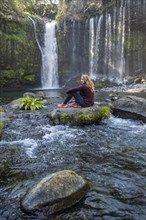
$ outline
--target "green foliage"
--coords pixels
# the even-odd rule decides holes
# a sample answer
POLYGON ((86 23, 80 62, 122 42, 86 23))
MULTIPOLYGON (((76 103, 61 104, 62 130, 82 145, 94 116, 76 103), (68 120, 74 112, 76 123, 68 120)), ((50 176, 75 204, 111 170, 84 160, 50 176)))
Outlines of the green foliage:
POLYGON ((70 115, 68 115, 65 113, 64 112, 61 116, 61 118, 60 118, 62 123, 71 123, 72 119, 71 119, 70 115))
POLYGON ((67 1, 64 1, 63 4, 62 3, 60 8, 58 8, 58 10, 57 14, 56 19, 58 22, 59 23, 61 23, 67 16, 68 18, 69 13, 68 8, 69 10, 69 6, 67 1))
POLYGON ((141 31, 131 31, 130 34, 128 33, 125 34, 125 41, 124 45, 125 49, 132 51, 138 51, 139 49, 139 47, 140 49, 142 44, 145 49, 146 49, 146 45, 145 34, 141 31))
POLYGON ((3 87, 8 87, 12 85, 17 82, 17 86, 24 84, 36 83, 38 79, 38 73, 40 68, 39 63, 40 57, 40 53, 37 47, 36 46, 36 41, 34 35, 34 31, 32 28, 32 34, 30 31, 31 26, 23 25, 23 23, 17 23, 10 20, 5 21, 5 22, 1 19, 0 18, 1 26, 0 37, 2 40, 2 44, 0 50, 1 57, 2 63, 0 73, 0 85, 3 87))
POLYGON ((31 111, 35 110, 40 109, 43 107, 41 101, 36 98, 32 98, 28 96, 24 98, 22 98, 20 99, 20 103, 19 107, 20 109, 29 110, 33 110, 31 111))
POLYGON ((111 109, 109 107, 105 106, 103 106, 102 108, 101 106, 101 111, 100 116, 101 120, 108 119, 110 117, 111 109))
POLYGON ((31 74, 33 75, 28 75, 23 77, 24 79, 28 81, 32 81, 35 80, 35 75, 31 74))
POLYGON ((107 86, 108 85, 104 82, 96 82, 95 84, 95 88, 103 88, 107 86))
POLYGON ((74 171, 70 170, 69 169, 69 173, 74 176, 78 176, 77 175, 74 171))
POLYGON ((2 138, 3 132, 4 124, 1 120, 0 122, 0 139, 2 138))
POLYGON ((4 108, 0 106, 0 112, 5 112, 5 109, 4 108))
POLYGON ((60 117, 60 119, 58 118, 55 119, 55 124, 64 124, 77 125, 81 126, 86 125, 90 125, 95 123, 96 124, 104 120, 104 119, 108 119, 110 117, 110 113, 111 111, 109 107, 105 106, 101 107, 100 107, 99 111, 95 112, 94 111, 92 108, 86 112, 80 112, 74 116, 70 115, 66 113, 63 113, 60 117))
POLYGON ((87 122, 88 123, 92 121, 93 120, 91 116, 87 114, 82 113, 78 115, 77 119, 80 123, 84 123, 87 122))
POLYGON ((27 11, 29 9, 33 8, 35 3, 34 0, 20 0, 22 1, 18 0, 10 0, 13 2, 13 6, 14 4, 16 8, 20 11, 27 11))
POLYGON ((10 69, 11 70, 1 70, 0 73, 0 85, 2 86, 6 84, 8 85, 14 83, 14 81, 16 77, 16 72, 15 71, 10 69))

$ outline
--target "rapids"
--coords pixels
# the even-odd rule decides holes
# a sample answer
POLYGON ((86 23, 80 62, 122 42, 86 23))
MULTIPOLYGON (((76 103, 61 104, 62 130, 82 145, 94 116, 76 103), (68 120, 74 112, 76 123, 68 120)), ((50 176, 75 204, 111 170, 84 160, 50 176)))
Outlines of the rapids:
MULTIPOLYGON (((5 220, 16 220, 24 219, 28 220, 37 219, 45 219, 41 214, 37 216, 28 216, 21 211, 20 206, 20 202, 27 190, 48 174, 61 170, 68 169, 73 170, 83 177, 91 181, 93 185, 91 189, 85 196, 85 198, 73 207, 58 213, 57 215, 49 216, 48 220, 102 220, 119 220, 123 219, 140 220, 145 220, 145 192, 146 181, 145 177, 146 161, 145 148, 146 150, 146 125, 140 121, 128 120, 117 118, 111 115, 110 119, 106 120, 98 125, 80 127, 63 125, 56 126, 52 126, 47 116, 47 106, 43 111, 29 112, 22 114, 15 113, 13 117, 6 124, 4 135, 0 145, 0 219, 5 220)), ((54 105, 60 101, 56 97, 54 105)))

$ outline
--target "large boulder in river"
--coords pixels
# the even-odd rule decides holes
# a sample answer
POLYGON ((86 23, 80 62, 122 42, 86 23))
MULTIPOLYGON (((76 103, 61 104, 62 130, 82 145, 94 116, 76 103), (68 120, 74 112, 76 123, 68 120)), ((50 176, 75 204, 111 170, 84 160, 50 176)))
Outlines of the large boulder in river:
POLYGON ((95 104, 91 107, 82 108, 80 107, 75 108, 73 107, 61 108, 57 108, 50 112, 48 116, 55 125, 63 124, 80 125, 87 125, 96 124, 105 119, 110 117, 110 108, 105 106, 103 106, 101 107, 95 104))
POLYGON ((33 215, 36 211, 38 212, 42 212, 46 215, 48 215, 59 211, 67 208, 75 204, 84 197, 85 193, 89 190, 90 186, 90 184, 75 172, 70 170, 64 170, 49 175, 44 178, 34 187, 30 191, 23 199, 21 205, 22 210, 27 213, 32 213, 33 215))
POLYGON ((132 96, 124 96, 119 98, 113 102, 112 111, 113 109, 113 114, 120 117, 125 118, 140 120, 143 120, 141 121, 146 122, 146 99, 140 97, 132 96))

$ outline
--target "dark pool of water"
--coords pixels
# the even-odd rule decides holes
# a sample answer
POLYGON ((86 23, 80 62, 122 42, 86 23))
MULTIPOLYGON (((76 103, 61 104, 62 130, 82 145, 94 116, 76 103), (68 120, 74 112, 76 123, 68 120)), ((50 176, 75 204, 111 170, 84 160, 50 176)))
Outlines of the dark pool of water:
MULTIPOLYGON (((145 192, 146 181, 145 177, 146 163, 146 125, 139 121, 127 120, 116 118, 112 115, 109 119, 98 125, 79 127, 61 126, 53 126, 50 124, 45 111, 43 113, 39 111, 36 113, 15 114, 6 124, 5 130, 2 141, 0 143, 0 220, 20 220, 45 219, 42 215, 38 216, 28 216, 21 211, 20 206, 20 202, 28 189, 44 177, 49 174, 60 170, 69 169, 73 170, 88 180, 92 181, 92 188, 85 196, 85 198, 73 207, 61 212, 56 215, 47 217, 50 220, 119 220, 145 220, 146 214, 145 209, 146 205, 145 192)), ((52 92, 47 94, 50 98, 54 96, 54 106, 60 101, 65 92, 56 91, 57 93, 52 92)), ((97 93, 99 99, 104 98, 108 98, 107 93, 97 93)))

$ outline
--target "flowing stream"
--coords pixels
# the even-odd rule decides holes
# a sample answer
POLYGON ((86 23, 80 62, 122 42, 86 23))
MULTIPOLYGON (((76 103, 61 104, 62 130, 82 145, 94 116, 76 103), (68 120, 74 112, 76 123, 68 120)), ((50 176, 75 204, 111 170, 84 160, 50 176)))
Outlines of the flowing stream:
POLYGON ((28 216, 21 211, 20 206, 20 202, 28 188, 32 187, 35 183, 47 175, 60 170, 69 169, 76 171, 78 174, 91 181, 93 185, 90 191, 86 194, 84 199, 74 206, 55 215, 47 217, 50 220, 102 220, 119 220, 123 219, 136 220, 145 220, 145 192, 146 181, 145 177, 146 159, 145 155, 146 143, 146 125, 139 121, 127 120, 116 118, 112 115, 109 119, 98 125, 80 127, 62 126, 52 126, 47 116, 48 109, 53 109, 60 100, 57 98, 52 97, 53 103, 45 108, 41 111, 31 112, 26 112, 22 114, 15 113, 6 124, 4 135, 0 145, 0 168, 1 172, 0 179, 0 219, 5 220, 25 219, 29 220, 36 219, 45 219, 42 215, 38 216, 28 216))

